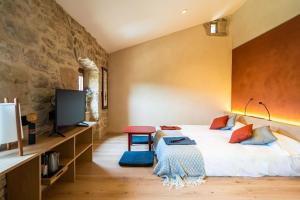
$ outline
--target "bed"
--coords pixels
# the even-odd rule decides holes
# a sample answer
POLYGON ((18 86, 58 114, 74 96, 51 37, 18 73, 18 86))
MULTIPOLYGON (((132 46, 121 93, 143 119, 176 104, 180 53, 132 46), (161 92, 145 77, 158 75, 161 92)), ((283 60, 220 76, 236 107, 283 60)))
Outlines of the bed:
MULTIPOLYGON (((175 136, 182 134, 196 141, 196 148, 201 152, 203 159, 206 176, 244 176, 249 177, 272 176, 300 176, 300 143, 290 138, 280 134, 274 133, 278 140, 268 145, 252 145, 232 144, 228 143, 229 140, 233 131, 243 126, 244 125, 238 122, 232 130, 210 130, 208 125, 185 125, 179 126, 183 129, 179 131, 164 131, 167 135, 163 137, 175 136)), ((164 157, 164 152, 162 149, 168 148, 163 139, 160 138, 156 146, 156 151, 160 151, 157 157, 158 161, 164 157)))

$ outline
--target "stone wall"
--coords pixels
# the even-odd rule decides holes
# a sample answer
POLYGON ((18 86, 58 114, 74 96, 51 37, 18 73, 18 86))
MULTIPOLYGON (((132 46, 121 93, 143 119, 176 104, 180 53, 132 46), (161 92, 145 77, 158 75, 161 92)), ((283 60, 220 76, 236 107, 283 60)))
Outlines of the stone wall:
MULTIPOLYGON (((0 94, 0 99, 18 97, 20 98, 22 115, 33 112, 38 113, 38 133, 49 131, 52 125, 47 114, 54 108, 51 104, 51 99, 54 94, 55 88, 78 89, 78 69, 80 65, 78 61, 79 58, 88 58, 94 62, 101 72, 101 67, 107 67, 108 54, 84 28, 72 18, 53 0, 0 0, 0 7, 0 94)), ((103 130, 107 122, 107 112, 100 110, 99 129, 103 130)), ((99 96, 99 102, 101 102, 101 96, 99 96)), ((99 86, 101 92, 101 83, 99 86)))

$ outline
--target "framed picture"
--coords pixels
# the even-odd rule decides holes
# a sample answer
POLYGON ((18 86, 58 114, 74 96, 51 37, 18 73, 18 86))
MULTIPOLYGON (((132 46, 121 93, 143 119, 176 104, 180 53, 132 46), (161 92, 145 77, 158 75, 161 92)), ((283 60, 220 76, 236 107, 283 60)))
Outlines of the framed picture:
POLYGON ((107 109, 108 107, 108 70, 106 68, 102 67, 102 94, 101 92, 102 96, 102 109, 107 109))

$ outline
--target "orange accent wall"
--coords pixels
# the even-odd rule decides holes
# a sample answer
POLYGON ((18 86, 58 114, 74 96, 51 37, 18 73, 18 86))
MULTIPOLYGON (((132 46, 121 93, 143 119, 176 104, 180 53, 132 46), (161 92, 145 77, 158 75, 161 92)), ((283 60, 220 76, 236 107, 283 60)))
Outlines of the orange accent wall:
POLYGON ((280 118, 289 120, 300 121, 300 14, 290 20, 252 40, 234 49, 233 48, 232 73, 232 110, 243 111, 245 105, 249 98, 253 97, 254 101, 248 107, 247 112, 268 115, 262 106, 257 103, 260 101, 264 102, 268 107, 272 117, 280 118))

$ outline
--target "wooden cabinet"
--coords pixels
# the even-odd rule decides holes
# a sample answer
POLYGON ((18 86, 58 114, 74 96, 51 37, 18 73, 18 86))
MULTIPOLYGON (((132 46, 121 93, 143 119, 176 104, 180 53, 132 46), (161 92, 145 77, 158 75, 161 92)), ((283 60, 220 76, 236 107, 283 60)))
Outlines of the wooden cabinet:
POLYGON ((7 199, 9 200, 28 199, 36 200, 37 199, 41 199, 41 187, 40 164, 40 156, 37 156, 32 159, 17 167, 11 171, 6 174, 7 182, 7 199))
POLYGON ((63 181, 74 182, 76 179, 76 166, 80 164, 83 161, 92 162, 93 132, 95 123, 90 123, 90 127, 77 127, 63 134, 67 137, 50 137, 46 135, 39 136, 37 139, 37 144, 24 147, 24 156, 22 157, 18 156, 16 150, 6 151, 0 153, 0 159, 1 163, 0 168, 0 175, 5 174, 7 179, 7 196, 8 200, 24 199, 37 200, 42 200, 42 191, 53 184, 57 181, 63 181), (41 173, 41 161, 42 155, 49 151, 55 151, 60 152, 60 161, 62 168, 50 178, 42 178, 41 173))

